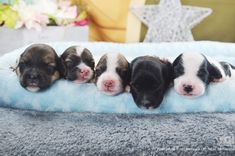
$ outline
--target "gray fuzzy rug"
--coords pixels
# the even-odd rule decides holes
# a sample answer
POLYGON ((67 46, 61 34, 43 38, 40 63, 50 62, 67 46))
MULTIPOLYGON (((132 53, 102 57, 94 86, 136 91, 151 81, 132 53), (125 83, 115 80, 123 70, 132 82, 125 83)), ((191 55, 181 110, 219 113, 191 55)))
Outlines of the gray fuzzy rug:
POLYGON ((223 155, 235 155, 235 113, 220 113, 210 114, 206 113, 188 114, 175 114, 153 115, 102 114, 88 113, 54 113, 19 110, 0 108, 0 155, 47 155, 51 156, 56 155, 157 155, 223 155))

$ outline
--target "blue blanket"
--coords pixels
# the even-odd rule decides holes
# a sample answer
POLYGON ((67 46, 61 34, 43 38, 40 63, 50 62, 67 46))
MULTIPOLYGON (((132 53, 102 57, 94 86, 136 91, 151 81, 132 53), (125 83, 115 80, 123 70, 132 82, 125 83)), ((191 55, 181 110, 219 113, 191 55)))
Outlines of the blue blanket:
MULTIPOLYGON (((160 107, 157 109, 150 111, 141 109, 136 106, 130 94, 126 93, 116 96, 108 96, 98 92, 94 84, 83 84, 79 85, 63 80, 58 81, 46 91, 38 93, 32 93, 27 91, 20 86, 16 74, 9 69, 10 66, 14 64, 19 56, 27 46, 16 50, 6 54, 0 58, 0 106, 26 109, 30 109, 42 111, 77 112, 87 112, 122 113, 168 113, 191 112, 231 112, 235 111, 235 80, 228 80, 222 83, 211 83, 204 96, 192 99, 185 98, 179 95, 171 88, 167 93, 160 107)), ((182 52, 200 52, 219 60, 227 61, 235 65, 235 44, 203 41, 201 42, 171 43, 140 43, 128 44, 106 43, 79 43, 73 42, 53 43, 49 43, 56 50, 59 55, 68 47, 72 45, 79 45, 89 48, 94 55, 97 61, 101 55, 108 52, 120 52, 124 54, 129 61, 138 56, 145 55, 152 55, 169 58, 171 61, 182 52)))

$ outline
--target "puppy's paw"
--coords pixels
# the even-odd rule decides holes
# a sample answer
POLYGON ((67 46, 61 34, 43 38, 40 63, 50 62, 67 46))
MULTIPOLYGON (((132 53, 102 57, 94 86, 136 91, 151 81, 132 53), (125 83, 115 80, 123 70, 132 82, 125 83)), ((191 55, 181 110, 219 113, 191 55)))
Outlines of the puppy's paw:
POLYGON ((16 70, 17 69, 13 66, 10 66, 9 69, 13 71, 11 72, 15 72, 16 70))
POLYGON ((13 72, 17 72, 17 69, 18 65, 12 65, 8 68, 13 72))
POLYGON ((124 91, 126 92, 130 92, 130 86, 128 85, 126 86, 124 91))
POLYGON ((15 64, 10 66, 9 68, 13 71, 11 72, 17 72, 17 68, 19 63, 19 60, 17 59, 15 64))
POLYGON ((213 79, 213 82, 216 83, 220 83, 225 81, 227 79, 223 77, 218 79, 213 79))

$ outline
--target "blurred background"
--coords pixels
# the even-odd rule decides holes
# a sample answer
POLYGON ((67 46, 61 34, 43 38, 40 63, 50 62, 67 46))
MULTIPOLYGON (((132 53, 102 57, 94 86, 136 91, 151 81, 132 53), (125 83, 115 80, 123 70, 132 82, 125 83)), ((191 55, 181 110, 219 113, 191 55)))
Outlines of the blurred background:
MULTIPOLYGON (((147 32, 147 27, 129 11, 130 6, 134 6, 155 5, 159 3, 159 0, 0 0, 0 52, 1 54, 30 43, 35 42, 66 41, 94 41, 117 42, 142 42, 147 32)), ((182 5, 211 8, 213 10, 212 14, 207 17, 192 29, 193 36, 195 41, 205 40, 227 42, 235 42, 235 0, 181 0, 182 5)))

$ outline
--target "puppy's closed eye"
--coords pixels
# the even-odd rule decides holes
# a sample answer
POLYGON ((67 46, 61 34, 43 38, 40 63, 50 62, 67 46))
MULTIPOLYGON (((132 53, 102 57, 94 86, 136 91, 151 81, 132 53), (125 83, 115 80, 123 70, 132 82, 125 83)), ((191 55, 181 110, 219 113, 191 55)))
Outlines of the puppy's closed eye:
POLYGON ((67 61, 66 60, 65 65, 70 68, 74 66, 74 63, 71 61, 67 61))
POLYGON ((48 73, 53 74, 56 69, 56 67, 52 65, 48 64, 46 68, 48 73))
POLYGON ((152 87, 152 90, 155 92, 161 91, 163 86, 161 85, 156 85, 152 87))
POLYGON ((174 78, 175 78, 183 74, 184 72, 184 70, 182 66, 177 65, 177 67, 176 65, 173 69, 174 74, 174 78))
POLYGON ((201 76, 203 76, 209 73, 206 71, 207 70, 203 68, 199 70, 198 73, 199 78, 201 76))
POLYGON ((141 89, 139 85, 131 82, 130 85, 132 89, 136 92, 140 91, 141 89))
POLYGON ((22 62, 21 61, 18 65, 18 67, 22 69, 26 67, 28 65, 26 63, 22 62))
POLYGON ((118 74, 119 72, 120 76, 125 76, 127 74, 128 70, 119 68, 116 69, 116 70, 118 74))
POLYGON ((18 66, 20 71, 22 71, 26 68, 31 66, 31 63, 29 62, 19 62, 18 66))

